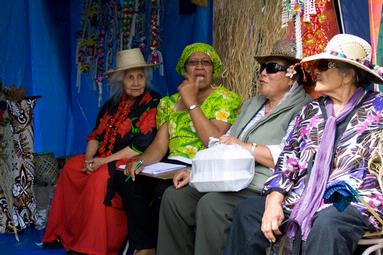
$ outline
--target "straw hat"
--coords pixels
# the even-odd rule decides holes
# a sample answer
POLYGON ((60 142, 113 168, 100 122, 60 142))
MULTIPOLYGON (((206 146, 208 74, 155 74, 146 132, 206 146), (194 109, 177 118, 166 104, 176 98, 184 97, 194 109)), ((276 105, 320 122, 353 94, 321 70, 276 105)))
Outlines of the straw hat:
POLYGON ((110 75, 116 72, 129 69, 143 67, 143 68, 147 67, 151 67, 156 65, 158 64, 147 64, 144 59, 144 57, 140 49, 138 48, 135 48, 131 49, 124 50, 117 52, 116 64, 116 68, 113 70, 108 71, 104 74, 109 75, 110 75))
POLYGON ((318 54, 303 58, 301 62, 307 62, 319 60, 324 59, 330 60, 334 60, 347 63, 352 65, 368 73, 370 78, 372 82, 379 83, 383 83, 383 68, 376 65, 371 65, 371 47, 369 43, 363 39, 359 37, 353 35, 347 34, 338 34, 333 37, 329 42, 323 52, 318 54))
POLYGON ((291 41, 287 39, 282 39, 275 42, 270 53, 271 54, 265 55, 255 56, 255 59, 260 63, 261 63, 265 62, 266 58, 275 57, 281 57, 290 60, 294 62, 298 62, 302 59, 297 58, 296 55, 296 47, 295 42, 291 41))

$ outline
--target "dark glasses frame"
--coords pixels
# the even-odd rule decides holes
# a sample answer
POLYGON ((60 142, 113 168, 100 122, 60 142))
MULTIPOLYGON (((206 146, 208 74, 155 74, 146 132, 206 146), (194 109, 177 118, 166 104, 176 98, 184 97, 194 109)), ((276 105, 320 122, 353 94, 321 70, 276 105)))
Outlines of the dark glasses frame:
POLYGON ((260 74, 265 68, 267 74, 274 74, 280 72, 284 71, 283 72, 287 71, 288 67, 286 67, 277 63, 273 62, 268 62, 270 63, 262 63, 260 67, 260 74))
POLYGON ((321 72, 324 72, 328 70, 329 69, 337 68, 337 66, 335 62, 330 60, 324 59, 320 59, 322 60, 318 60, 315 65, 315 69, 316 69, 321 72))
POLYGON ((203 66, 212 66, 213 64, 214 63, 210 60, 206 59, 189 59, 186 63, 187 65, 194 66, 198 66, 199 64, 203 66))

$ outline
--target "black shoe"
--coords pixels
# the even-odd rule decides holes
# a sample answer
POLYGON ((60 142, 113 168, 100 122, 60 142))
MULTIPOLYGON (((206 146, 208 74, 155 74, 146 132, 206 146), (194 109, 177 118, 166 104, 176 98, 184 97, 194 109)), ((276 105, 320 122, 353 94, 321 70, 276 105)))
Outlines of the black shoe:
POLYGON ((45 249, 62 249, 64 248, 59 240, 56 240, 56 241, 45 243, 43 243, 42 248, 45 249))

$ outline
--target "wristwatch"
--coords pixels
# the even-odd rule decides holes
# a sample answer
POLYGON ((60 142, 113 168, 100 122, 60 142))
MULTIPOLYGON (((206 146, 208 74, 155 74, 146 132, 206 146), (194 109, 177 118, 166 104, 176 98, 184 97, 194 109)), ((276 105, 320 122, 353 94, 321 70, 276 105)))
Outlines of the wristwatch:
POLYGON ((200 106, 197 106, 199 105, 194 104, 189 107, 189 111, 190 111, 200 106))
POLYGON ((257 144, 256 143, 252 143, 251 146, 251 152, 255 152, 255 150, 257 146, 257 144))

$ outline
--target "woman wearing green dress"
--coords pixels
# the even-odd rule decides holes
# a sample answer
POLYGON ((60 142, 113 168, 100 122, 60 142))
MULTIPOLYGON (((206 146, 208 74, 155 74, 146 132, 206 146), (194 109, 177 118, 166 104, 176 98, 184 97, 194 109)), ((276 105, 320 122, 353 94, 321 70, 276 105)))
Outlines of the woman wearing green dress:
POLYGON ((143 166, 152 164, 160 161, 168 154, 170 159, 192 159, 197 151, 206 148, 210 137, 220 137, 227 131, 236 119, 241 103, 240 97, 235 93, 221 86, 216 86, 212 84, 213 77, 218 77, 220 74, 221 60, 213 47, 203 43, 195 43, 185 47, 178 62, 176 69, 185 79, 178 87, 178 93, 162 98, 158 107, 157 120, 157 134, 151 145, 131 163, 118 180, 117 186, 118 191, 123 198, 126 211, 129 218, 129 232, 128 236, 130 245, 135 249, 137 255, 155 254, 157 235, 159 206, 163 191, 172 183, 136 174, 134 167, 143 159, 143 166), (132 181, 125 182, 124 174, 131 176, 132 181))

